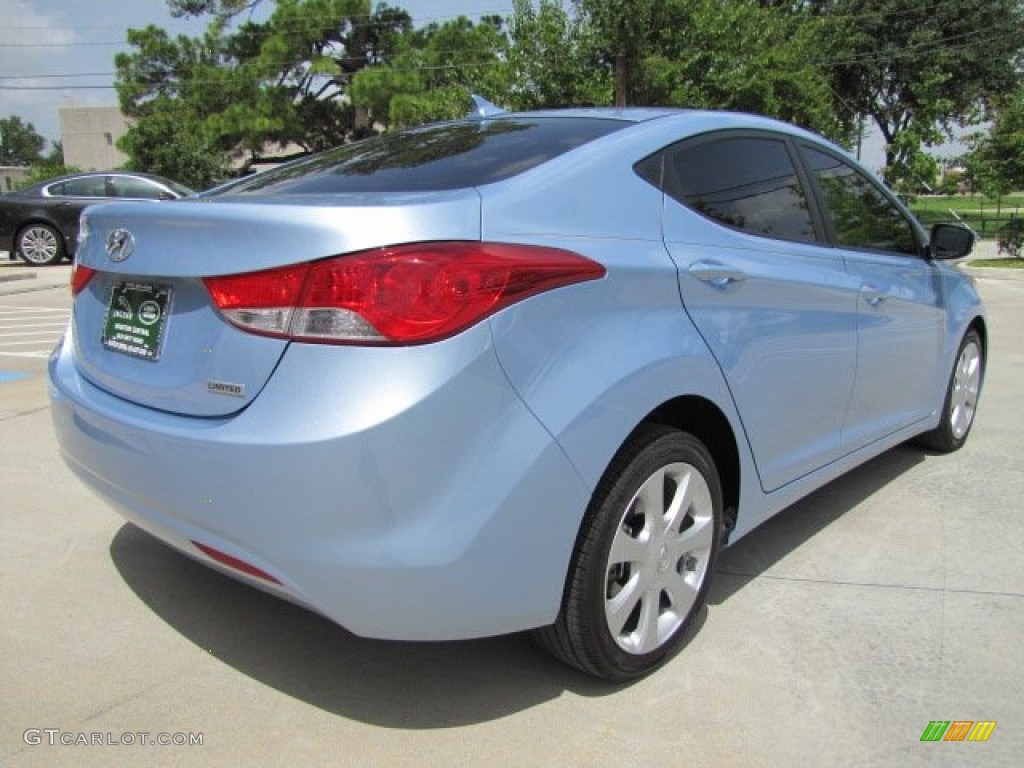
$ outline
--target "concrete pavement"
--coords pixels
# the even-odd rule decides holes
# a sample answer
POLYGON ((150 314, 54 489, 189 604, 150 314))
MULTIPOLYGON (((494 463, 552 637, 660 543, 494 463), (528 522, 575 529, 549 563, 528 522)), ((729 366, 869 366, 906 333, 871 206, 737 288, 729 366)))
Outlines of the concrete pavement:
MULTIPOLYGON (((1024 750, 1024 670, 1016 660, 1024 627, 1023 515, 1024 347, 1018 341, 1024 318, 1024 274, 980 269, 977 280, 990 311, 991 359, 975 430, 962 452, 933 456, 907 446, 891 451, 786 510, 724 553, 698 630, 678 657, 649 678, 624 686, 601 685, 560 666, 519 636, 458 643, 411 644, 365 641, 312 614, 222 577, 182 557, 123 521, 82 487, 58 459, 45 400, 44 361, 27 361, 26 378, 0 385, 0 686, 0 764, 14 766, 260 765, 265 766, 678 766, 1016 766, 1024 750), (935 721, 996 721, 987 743, 920 742, 928 723, 935 721), (172 743, 147 745, 164 733, 172 743)), ((0 299, 0 304, 67 304, 66 291, 49 290, 0 299)))
POLYGON ((70 264, 64 263, 58 265, 43 267, 34 267, 18 260, 9 260, 4 252, 0 252, 0 296, 46 290, 69 286, 71 268, 70 264))

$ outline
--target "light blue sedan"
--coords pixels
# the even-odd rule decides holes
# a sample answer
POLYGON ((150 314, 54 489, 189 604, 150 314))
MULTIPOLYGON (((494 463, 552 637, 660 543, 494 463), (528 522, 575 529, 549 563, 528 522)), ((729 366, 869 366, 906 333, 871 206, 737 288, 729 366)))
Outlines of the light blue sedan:
POLYGON ((530 629, 557 657, 593 675, 623 681, 663 664, 703 605, 719 550, 827 481, 911 438, 940 453, 960 448, 969 435, 982 383, 988 336, 983 308, 971 281, 949 262, 970 252, 973 234, 950 224, 926 232, 881 185, 834 145, 793 126, 743 114, 639 109, 562 111, 478 117, 391 134, 307 158, 194 198, 154 207, 109 203, 86 211, 74 280, 74 321, 50 360, 52 414, 63 457, 80 478, 129 520, 193 558, 314 611, 365 637, 423 641, 479 637, 530 629))

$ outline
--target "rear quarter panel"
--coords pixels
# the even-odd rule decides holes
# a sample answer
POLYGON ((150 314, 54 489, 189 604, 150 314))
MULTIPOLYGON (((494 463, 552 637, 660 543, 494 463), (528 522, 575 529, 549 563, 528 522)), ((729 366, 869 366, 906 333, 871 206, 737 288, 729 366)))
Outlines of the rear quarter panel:
MULTIPOLYGON (((663 403, 686 394, 705 397, 725 413, 738 437, 743 436, 732 401, 716 362, 687 317, 680 299, 675 266, 662 243, 662 194, 634 174, 633 163, 658 146, 660 139, 643 130, 634 138, 632 128, 569 153, 514 180, 482 188, 482 239, 547 245, 574 251, 606 266, 606 277, 542 294, 498 314, 491 321, 497 354, 514 388, 560 444, 588 488, 594 489, 620 445, 644 418, 663 403)), ((754 475, 744 443, 741 438, 741 464, 754 475)))

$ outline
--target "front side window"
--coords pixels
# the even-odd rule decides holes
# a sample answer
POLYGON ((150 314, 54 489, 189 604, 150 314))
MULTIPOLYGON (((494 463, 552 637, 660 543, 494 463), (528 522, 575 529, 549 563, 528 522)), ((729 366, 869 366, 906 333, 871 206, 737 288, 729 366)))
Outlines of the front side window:
POLYGON ((826 215, 833 224, 837 244, 851 248, 916 255, 920 249, 911 223, 869 178, 839 158, 804 145, 801 150, 821 189, 827 208, 826 215))
POLYGON ((785 143, 779 139, 743 136, 718 138, 679 146, 669 151, 665 167, 665 192, 684 205, 726 226, 761 236, 800 241, 815 241, 816 235, 806 196, 785 143))

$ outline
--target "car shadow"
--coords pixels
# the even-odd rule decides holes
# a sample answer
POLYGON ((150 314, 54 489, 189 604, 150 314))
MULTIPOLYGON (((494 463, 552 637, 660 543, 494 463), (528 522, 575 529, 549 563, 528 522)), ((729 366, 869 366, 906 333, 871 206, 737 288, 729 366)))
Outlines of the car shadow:
POLYGON ((792 552, 862 502, 925 460, 927 453, 918 448, 903 445, 886 452, 824 486, 776 515, 721 553, 717 564, 715 578, 709 591, 708 604, 715 605, 723 603, 752 580, 768 570, 786 555, 792 552))
MULTIPOLYGON (((120 528, 109 546, 112 560, 122 578, 144 604, 201 651, 268 686, 333 714, 383 727, 410 729, 436 729, 491 721, 559 697, 566 691, 588 697, 611 695, 627 686, 596 681, 554 660, 522 634, 459 642, 411 643, 361 639, 317 614, 235 581, 184 556, 128 522, 120 528)), ((786 510, 722 554, 708 603, 720 604, 766 569, 867 497, 924 459, 920 451, 896 449, 841 478, 786 510)), ((707 607, 697 615, 677 653, 682 652, 707 620, 707 607)))
POLYGON ((326 711, 348 718, 387 727, 409 729, 435 729, 491 721, 562 696, 566 690, 586 697, 609 695, 622 687, 593 680, 552 659, 524 634, 467 641, 414 643, 362 639, 317 614, 236 581, 184 556, 129 522, 119 529, 108 550, 122 579, 148 608, 198 648, 255 680, 326 711))

